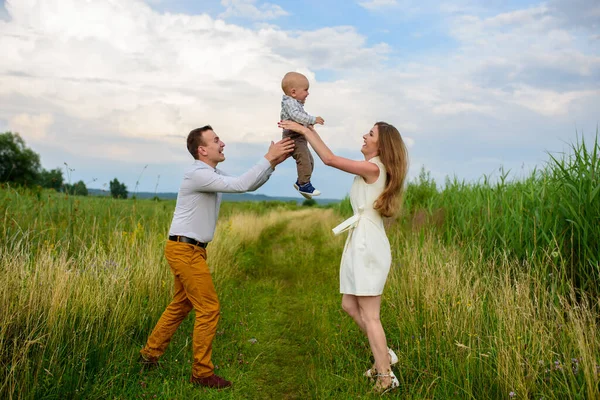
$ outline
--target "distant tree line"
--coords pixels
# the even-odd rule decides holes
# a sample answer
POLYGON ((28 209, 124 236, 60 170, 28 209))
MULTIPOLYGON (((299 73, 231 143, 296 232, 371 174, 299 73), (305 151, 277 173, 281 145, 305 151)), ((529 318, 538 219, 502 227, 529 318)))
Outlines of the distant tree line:
MULTIPOLYGON (((88 196, 88 190, 84 182, 81 180, 73 184, 65 181, 62 170, 58 168, 47 170, 41 167, 40 156, 31 149, 27 147, 22 137, 18 133, 6 132, 0 134, 0 183, 10 183, 22 186, 38 186, 45 188, 52 189, 72 195, 84 196, 88 196)), ((116 178, 110 182, 111 197, 127 199, 128 195, 126 184, 120 183, 116 178)))
POLYGON ((110 181, 109 185, 110 187, 111 196, 115 198, 118 198, 127 199, 128 195, 127 187, 124 183, 120 183, 116 177, 114 180, 110 181))

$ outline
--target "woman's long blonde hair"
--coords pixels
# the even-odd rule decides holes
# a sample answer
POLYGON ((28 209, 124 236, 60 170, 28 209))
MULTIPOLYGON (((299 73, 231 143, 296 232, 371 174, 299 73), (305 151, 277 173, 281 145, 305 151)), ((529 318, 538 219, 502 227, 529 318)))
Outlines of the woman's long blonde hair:
POLYGON ((386 185, 382 193, 375 202, 374 207, 382 215, 386 217, 392 217, 396 215, 400 209, 404 188, 404 184, 408 170, 408 155, 406 147, 399 132, 394 126, 384 122, 378 122, 374 125, 378 127, 378 145, 379 157, 386 170, 386 185))

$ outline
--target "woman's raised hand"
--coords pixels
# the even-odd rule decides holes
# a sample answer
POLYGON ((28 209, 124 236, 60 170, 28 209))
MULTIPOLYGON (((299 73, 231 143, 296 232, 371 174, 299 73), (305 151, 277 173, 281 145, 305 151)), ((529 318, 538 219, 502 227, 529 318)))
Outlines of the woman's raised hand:
POLYGON ((278 124, 279 128, 290 130, 302 134, 306 134, 306 133, 309 129, 304 126, 293 121, 285 120, 284 121, 280 121, 278 124))

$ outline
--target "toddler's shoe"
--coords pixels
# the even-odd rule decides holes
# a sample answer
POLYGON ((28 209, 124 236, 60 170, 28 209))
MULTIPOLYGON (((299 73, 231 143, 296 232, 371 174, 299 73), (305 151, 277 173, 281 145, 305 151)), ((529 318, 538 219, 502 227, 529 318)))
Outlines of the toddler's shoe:
POLYGON ((322 193, 320 191, 314 188, 310 182, 305 183, 307 184, 299 185, 297 181, 294 185, 294 188, 299 191, 300 194, 304 197, 308 199, 310 199, 314 196, 318 196, 322 193))

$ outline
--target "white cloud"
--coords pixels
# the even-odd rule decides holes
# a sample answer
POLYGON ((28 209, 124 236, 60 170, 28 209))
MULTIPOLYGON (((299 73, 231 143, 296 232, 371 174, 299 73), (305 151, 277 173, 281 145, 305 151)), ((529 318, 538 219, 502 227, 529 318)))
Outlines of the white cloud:
POLYGON ((270 20, 289 15, 290 14, 278 5, 270 3, 263 3, 256 7, 256 0, 221 0, 221 4, 227 9, 223 13, 219 15, 220 18, 237 17, 246 18, 254 20, 270 20))
POLYGON ((600 28, 600 3, 596 0, 550 0, 549 6, 559 19, 562 24, 568 27, 573 27, 577 29, 588 29, 593 32, 597 32, 600 28))
POLYGON ((32 115, 25 113, 21 113, 13 116, 9 121, 8 126, 11 131, 21 133, 26 140, 42 140, 46 138, 48 129, 54 121, 54 119, 52 115, 48 113, 44 113, 36 115, 32 115))
POLYGON ((449 64, 451 73, 455 73, 472 82, 481 82, 480 86, 488 92, 485 101, 489 100, 519 105, 545 116, 556 115, 566 115, 574 101, 595 96, 600 74, 600 56, 577 45, 580 38, 573 32, 562 27, 559 16, 553 14, 551 7, 541 6, 499 14, 488 18, 482 18, 472 15, 460 15, 451 20, 451 33, 459 42, 459 47, 449 64))
POLYGON ((546 116, 553 116, 567 113, 571 104, 579 100, 591 97, 595 97, 596 99, 600 99, 600 90, 587 90, 559 93, 549 90, 536 89, 531 87, 521 86, 514 91, 513 98, 516 103, 535 111, 546 116))
POLYGON ((533 24, 543 28, 545 24, 551 23, 555 19, 548 15, 548 7, 541 5, 543 6, 503 13, 494 16, 483 20, 483 24, 490 27, 500 27, 508 25, 515 25, 519 26, 527 24, 533 24))
POLYGON ((368 0, 370 1, 365 1, 359 2, 359 6, 360 5, 365 8, 370 10, 374 10, 386 7, 397 5, 397 0, 368 0))
POLYGON ((127 112, 120 113, 115 127, 117 131, 121 131, 130 132, 132 135, 140 137, 173 135, 184 130, 179 109, 176 104, 156 103, 141 105, 127 112))
POLYGON ((485 105, 480 105, 464 102, 453 102, 451 103, 444 103, 433 107, 432 112, 436 114, 443 114, 448 115, 464 113, 471 113, 475 112, 480 113, 490 113, 494 110, 492 107, 485 105))
MULTIPOLYGON (((0 46, 7 51, 0 61, 0 96, 7 98, 16 94, 35 99, 74 118, 94 120, 102 119, 105 128, 129 136, 156 137, 188 131, 199 123, 209 122, 233 132, 230 140, 263 140, 278 117, 281 78, 286 71, 313 68, 343 68, 348 65, 360 67, 380 58, 387 50, 383 44, 369 48, 353 28, 346 27, 291 33, 272 28, 253 30, 231 25, 204 15, 193 16, 156 13, 140 1, 119 2, 60 0, 31 1, 8 1, 7 6, 14 20, 1 26, 0 46)), ((313 81, 313 90, 317 90, 319 84, 313 81)))
POLYGON ((355 28, 350 26, 339 26, 319 29, 312 31, 295 31, 289 32, 276 29, 261 30, 259 34, 269 48, 296 64, 310 65, 311 69, 341 69, 346 70, 356 68, 364 68, 370 65, 377 64, 385 59, 390 50, 389 46, 383 42, 370 47, 366 46, 366 38, 357 32, 355 28))
POLYGON ((402 135, 403 140, 406 145, 406 147, 410 149, 411 148, 414 146, 415 142, 416 141, 412 138, 404 135, 402 135))
POLYGON ((34 144, 44 138, 44 134, 55 133, 54 150, 74 154, 85 152, 91 145, 100 157, 143 162, 169 162, 175 152, 165 152, 162 144, 180 145, 180 137, 199 125, 211 123, 229 143, 236 141, 266 143, 281 134, 276 127, 281 96, 280 81, 285 71, 298 70, 310 77, 312 95, 306 109, 322 114, 331 121, 327 129, 343 131, 344 135, 334 136, 332 144, 347 145, 348 126, 364 120, 363 130, 374 122, 373 109, 362 105, 364 95, 337 107, 331 107, 323 98, 338 103, 336 95, 353 86, 351 82, 327 85, 315 80, 312 68, 362 68, 381 59, 387 50, 385 45, 367 46, 363 37, 350 27, 331 28, 310 32, 286 32, 271 26, 258 29, 246 29, 203 15, 158 14, 140 1, 109 2, 100 0, 85 2, 72 0, 18 1, 7 2, 12 19, 10 23, 0 24, 0 46, 4 52, 0 67, 0 119, 20 121, 21 130, 34 144), (44 119, 25 119, 16 101, 17 96, 30 115, 58 115, 56 123, 43 125, 44 119), (148 141, 143 146, 119 137, 148 141), (354 119, 347 115, 349 108, 355 108, 354 119))
MULTIPOLYGON (((258 148, 281 135, 276 126, 281 98, 280 79, 287 70, 306 73, 311 84, 306 111, 323 117, 327 124, 319 130, 333 149, 360 156, 361 136, 379 119, 396 125, 417 157, 431 169, 451 173, 463 165, 446 160, 447 146, 485 142, 520 147, 528 140, 540 146, 540 138, 572 121, 587 122, 599 101, 600 54, 589 43, 589 31, 582 36, 564 24, 549 5, 491 15, 454 13, 445 20, 456 47, 441 54, 410 56, 385 43, 372 44, 355 26, 326 26, 319 29, 288 31, 271 22, 242 27, 205 15, 157 13, 140 0, 87 0, 8 0, 9 22, 0 22, 0 123, 16 128, 37 146, 48 146, 62 155, 85 154, 92 148, 96 157, 142 164, 184 162, 189 158, 182 143, 188 130, 210 122, 229 145, 258 148), (317 79, 323 69, 334 77, 325 82, 317 79)), ((233 12, 248 4, 259 11, 268 3, 228 2, 233 12)), ((395 5, 411 7, 410 1, 395 5)), ((497 157, 489 152, 480 157, 497 157)))

